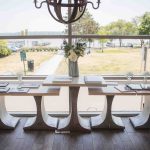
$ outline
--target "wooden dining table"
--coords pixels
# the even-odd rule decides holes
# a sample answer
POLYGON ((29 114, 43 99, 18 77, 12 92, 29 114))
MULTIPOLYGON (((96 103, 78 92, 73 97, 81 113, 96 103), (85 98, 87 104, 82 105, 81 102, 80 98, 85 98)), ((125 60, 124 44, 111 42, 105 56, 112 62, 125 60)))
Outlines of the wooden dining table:
POLYGON ((86 87, 86 85, 84 81, 84 77, 76 77, 72 78, 71 82, 65 82, 65 80, 64 78, 64 82, 53 82, 55 76, 48 76, 46 80, 43 82, 43 86, 58 86, 62 87, 64 86, 69 88, 69 109, 70 113, 68 117, 64 118, 59 120, 58 127, 58 131, 77 131, 90 132, 91 130, 90 119, 88 118, 82 118, 78 113, 77 105, 78 103, 78 98, 80 87, 86 87))
MULTIPOLYGON (((131 117, 130 120, 132 124, 135 128, 150 128, 150 117, 149 119, 150 113, 150 91, 141 90, 141 91, 137 90, 123 91, 118 90, 116 87, 117 85, 113 86, 115 85, 106 82, 104 86, 97 84, 86 84, 84 78, 84 76, 77 77, 72 79, 72 81, 67 83, 66 82, 58 83, 54 83, 53 80, 54 76, 48 76, 46 80, 43 83, 43 85, 48 86, 65 86, 69 87, 69 103, 70 113, 68 117, 59 120, 58 129, 58 130, 63 131, 67 130, 72 131, 79 131, 90 132, 92 128, 93 129, 119 129, 123 130, 125 128, 123 123, 120 117, 115 117, 117 116, 112 115, 112 104, 115 96, 137 96, 135 95, 144 96, 145 98, 145 102, 143 110, 139 115, 135 117, 131 117), (86 119, 81 117, 78 113, 77 106, 78 96, 80 87, 87 87, 89 92, 89 95, 102 95, 106 97, 105 100, 104 111, 103 109, 102 114, 86 119)), ((119 84, 118 86, 122 88, 125 87, 125 84, 119 84)), ((121 103, 121 98, 120 101, 121 103)))
MULTIPOLYGON (((51 87, 43 86, 42 85, 38 88, 29 88, 29 91, 24 93, 23 93, 18 89, 19 92, 13 92, 9 93, 9 91, 4 93, 0 93, 0 129, 14 129, 18 123, 19 122, 19 118, 18 117, 14 117, 7 112, 5 104, 5 96, 13 96, 11 97, 18 96, 20 97, 25 96, 33 96, 36 104, 37 113, 35 117, 32 117, 28 118, 26 123, 24 127, 25 130, 53 130, 57 129, 58 121, 58 119, 53 117, 49 116, 45 110, 44 101, 44 96, 59 96, 60 88, 55 86, 51 87)), ((17 89, 17 88, 19 84, 16 82, 9 82, 9 84, 7 87, 11 89, 17 89)), ((33 82, 27 82, 28 84, 31 83, 35 83, 33 82)), ((12 100, 13 102, 13 97, 12 100)), ((26 83, 25 81, 24 83, 26 83)))
MULTIPOLYGON (((123 129, 125 128, 121 118, 116 116, 112 115, 112 104, 115 96, 121 96, 136 95, 136 93, 137 92, 133 91, 122 92, 115 88, 117 86, 108 86, 103 88, 97 87, 88 87, 89 95, 101 95, 99 96, 105 95, 105 101, 104 108, 102 112, 103 113, 94 117, 91 117, 91 125, 93 129, 123 129)), ((119 85, 120 87, 124 87, 126 85, 119 85)), ((120 101, 121 103, 121 100, 120 101)))
MULTIPOLYGON (((7 92, 5 93, 0 93, 0 129, 14 129, 19 121, 19 117, 14 117, 8 114, 6 110, 5 103, 5 96, 33 96, 36 104, 37 110, 37 115, 28 119, 24 127, 25 130, 49 130, 68 131, 91 132, 92 129, 123 129, 125 128, 122 121, 120 117, 117 117, 112 114, 112 104, 115 96, 133 96, 140 95, 145 97, 144 109, 139 115, 135 117, 131 117, 130 120, 132 124, 135 128, 150 128, 150 100, 149 95, 150 97, 150 91, 139 90, 123 91, 117 90, 116 86, 124 87, 124 84, 114 85, 107 82, 100 84, 87 84, 85 81, 84 76, 76 77, 72 78, 69 82, 63 81, 65 82, 54 82, 55 76, 48 76, 41 84, 38 89, 31 89, 26 93, 16 93, 18 92, 12 93, 7 92), (101 114, 91 117, 86 118, 79 115, 77 106, 78 102, 78 98, 79 92, 81 87, 85 87, 88 88, 89 95, 102 95, 106 97, 104 109, 101 114), (66 86, 69 90, 69 116, 59 119, 54 117, 49 116, 45 110, 43 96, 59 96, 60 88, 66 86)), ((17 88, 18 84, 14 82, 10 82, 8 86, 10 88, 17 88)), ((120 98, 120 102, 122 101, 120 98)), ((101 101, 101 96, 100 99, 101 101)))
MULTIPOLYGON (((69 89, 69 103, 70 113, 68 117, 59 120, 58 129, 60 131, 78 131, 89 132, 91 131, 91 127, 99 127, 101 126, 105 128, 112 129, 116 128, 117 129, 124 129, 123 123, 119 117, 114 117, 116 116, 111 117, 111 106, 113 101, 114 95, 119 94, 121 95, 121 93, 113 87, 111 89, 105 86, 109 85, 109 84, 104 82, 103 84, 87 84, 85 81, 84 76, 74 78, 73 77, 71 82, 53 82, 54 76, 48 76, 46 80, 43 83, 43 85, 48 86, 58 86, 62 87, 63 86, 67 86, 69 89), (99 116, 90 118, 84 118, 79 115, 77 107, 78 102, 78 98, 80 87, 85 87, 89 88, 89 94, 95 94, 105 95, 106 97, 105 109, 103 112, 103 113, 102 117, 99 116), (104 119, 103 122, 101 118, 103 118, 104 119), (93 93, 92 93, 92 89, 94 90, 93 93), (96 92, 97 89, 99 93, 96 92), (103 89, 100 91, 98 90, 103 89)), ((135 92, 131 92, 130 94, 135 94, 135 92)))
MULTIPOLYGON (((93 129, 99 129, 103 128, 110 129, 124 129, 124 126, 121 120, 122 119, 111 114, 112 111, 111 110, 112 103, 115 96, 143 96, 144 100, 144 106, 142 110, 139 114, 139 115, 132 117, 130 117, 130 121, 134 128, 137 129, 150 129, 150 90, 139 90, 121 91, 117 90, 116 88, 112 86, 107 86, 109 87, 103 88, 93 87, 89 88, 89 94, 92 95, 106 95, 105 106, 103 111, 102 114, 95 117, 91 117, 91 124, 93 129)), ((122 85, 118 85, 119 87, 123 87, 127 86, 123 84, 122 85)), ((121 100, 120 101, 121 103, 121 100)))

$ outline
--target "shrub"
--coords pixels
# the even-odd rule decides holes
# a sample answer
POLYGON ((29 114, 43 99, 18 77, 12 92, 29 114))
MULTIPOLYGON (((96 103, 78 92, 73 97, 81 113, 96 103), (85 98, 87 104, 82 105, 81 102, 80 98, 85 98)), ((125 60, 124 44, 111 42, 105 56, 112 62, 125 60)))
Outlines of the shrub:
POLYGON ((36 48, 32 48, 31 51, 31 52, 35 52, 36 50, 36 48))
POLYGON ((57 52, 59 48, 55 47, 52 47, 48 48, 48 51, 57 52))
POLYGON ((37 47, 36 50, 38 52, 40 52, 44 49, 41 47, 37 47))
POLYGON ((30 49, 26 47, 22 47, 24 48, 20 49, 26 52, 30 52, 30 49))
POLYGON ((48 51, 48 47, 43 47, 43 51, 45 52, 48 51))
POLYGON ((58 48, 56 47, 49 47, 40 46, 36 47, 29 48, 25 47, 21 49, 27 52, 43 52, 41 51, 45 52, 47 51, 48 52, 57 52, 58 50, 58 48))
POLYGON ((0 46, 0 57, 4 57, 10 55, 11 54, 11 50, 6 47, 7 46, 0 46))

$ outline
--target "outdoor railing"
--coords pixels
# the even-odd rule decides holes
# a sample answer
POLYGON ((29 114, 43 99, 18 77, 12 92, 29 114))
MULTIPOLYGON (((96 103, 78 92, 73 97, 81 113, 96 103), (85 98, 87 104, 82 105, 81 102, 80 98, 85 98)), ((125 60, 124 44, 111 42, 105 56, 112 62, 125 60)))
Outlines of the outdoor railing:
MULTIPOLYGON (((123 83, 126 82, 127 78, 125 75, 108 75, 102 74, 102 76, 103 76, 105 80, 112 81, 116 81, 120 82, 119 81, 123 83)), ((48 76, 46 75, 25 75, 27 76, 23 76, 23 80, 43 80, 48 76)), ((0 75, 0 80, 17 80, 18 78, 17 76, 13 75, 0 75)), ((137 81, 139 81, 144 80, 144 76, 142 75, 134 75, 132 78, 132 80, 136 82, 137 81)), ((150 77, 147 77, 147 80, 150 80, 150 77)))
MULTIPOLYGON (((73 39, 75 38, 79 38, 90 39, 88 38, 95 39, 141 39, 139 40, 144 39, 142 40, 146 39, 150 39, 150 35, 137 35, 129 36, 121 35, 123 36, 117 35, 72 35, 71 38, 73 39)), ((26 36, 0 36, 0 39, 65 39, 70 38, 70 36, 66 35, 28 35, 26 36)))

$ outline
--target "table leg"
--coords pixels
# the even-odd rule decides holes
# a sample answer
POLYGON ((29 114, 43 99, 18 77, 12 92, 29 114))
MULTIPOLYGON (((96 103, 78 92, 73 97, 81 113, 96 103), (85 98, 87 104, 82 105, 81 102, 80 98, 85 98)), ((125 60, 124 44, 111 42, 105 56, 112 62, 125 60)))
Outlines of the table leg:
POLYGON ((150 128, 150 96, 144 96, 144 100, 145 100, 143 111, 137 116, 135 117, 131 117, 130 120, 134 128, 139 129, 150 128))
POLYGON ((69 100, 70 114, 67 118, 61 119, 59 120, 58 131, 78 131, 89 132, 91 131, 90 124, 90 119, 81 118, 78 113, 77 108, 77 101, 80 87, 69 87, 69 100))
POLYGON ((42 96, 34 96, 34 97, 36 104, 37 109, 37 113, 36 117, 29 118, 26 123, 24 127, 25 130, 55 130, 57 127, 58 123, 58 119, 50 116, 46 113, 44 104, 44 100, 42 96))
POLYGON ((5 101, 5 97, 4 96, 0 96, 0 129, 14 129, 19 121, 19 118, 18 117, 14 117, 8 114, 7 109, 6 111, 5 101))
POLYGON ((114 96, 106 96, 106 99, 104 109, 102 113, 102 115, 99 115, 95 117, 91 117, 91 125, 93 129, 124 129, 124 126, 122 122, 121 118, 113 116, 111 113, 112 101, 113 103, 114 96))

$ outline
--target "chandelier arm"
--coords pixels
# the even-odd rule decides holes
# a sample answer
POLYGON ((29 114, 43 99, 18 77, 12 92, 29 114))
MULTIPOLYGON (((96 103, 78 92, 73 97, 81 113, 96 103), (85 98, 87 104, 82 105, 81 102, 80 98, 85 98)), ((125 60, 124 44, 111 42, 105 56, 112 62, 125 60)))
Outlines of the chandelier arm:
MULTIPOLYGON (((62 16, 61 11, 61 4, 62 0, 58 0, 60 1, 57 3, 55 1, 54 11, 55 9, 56 16, 58 17, 57 21, 58 19, 60 23, 62 23, 67 24, 68 22, 69 21, 65 21, 62 16)), ((56 17, 55 16, 55 18, 56 18, 56 17)))
MULTIPOLYGON (((84 11, 83 10, 83 6, 80 6, 79 9, 80 12, 84 11)), ((84 7, 87 3, 87 0, 84 0, 84 7)), ((81 1, 80 4, 83 4, 83 1, 81 1)))
POLYGON ((81 7, 79 7, 79 11, 82 12, 83 10, 83 6, 81 7))
POLYGON ((50 6, 47 2, 48 10, 50 14, 53 18, 55 20, 61 23, 63 23, 63 22, 57 19, 52 13, 50 7, 50 6))
POLYGON ((92 5, 93 9, 98 9, 101 2, 99 1, 101 0, 97 0, 97 7, 94 6, 93 2, 87 1, 87 3, 90 3, 92 5))
MULTIPOLYGON (((55 5, 61 4, 61 7, 74 7, 74 4, 69 4, 61 2, 61 0, 52 0, 54 1, 50 0, 45 0, 48 2, 46 3, 50 3, 49 4, 54 6, 55 5), (51 3, 51 1, 52 1, 52 2, 51 3)), ((84 0, 84 3, 79 3, 77 2, 77 6, 79 7, 80 6, 84 6, 87 2, 87 0, 84 0)), ((79 0, 77 0, 74 2, 78 1, 79 0)), ((81 0, 81 1, 82 1, 83 0, 81 0)))
POLYGON ((61 11, 61 6, 55 6, 55 12, 58 18, 61 22, 65 22, 62 16, 61 11))
POLYGON ((75 22, 80 19, 83 15, 86 9, 86 4, 82 13, 79 17, 74 20, 70 22, 67 23, 71 23, 75 22))
POLYGON ((63 18, 61 11, 61 4, 62 0, 58 0, 60 1, 57 3, 58 4, 54 6, 54 8, 56 15, 58 17, 58 21, 59 19, 61 23, 65 23, 65 24, 69 21, 65 21, 63 18))
POLYGON ((37 0, 34 0, 35 7, 38 9, 40 9, 42 7, 43 3, 47 3, 47 1, 42 1, 38 7, 37 4, 37 0))
MULTIPOLYGON (((72 21, 70 20, 75 20, 76 17, 78 12, 78 7, 74 7, 71 15, 68 19, 68 22, 72 21)), ((77 2, 78 1, 74 0, 76 6, 77 3, 77 2)), ((69 15, 69 14, 68 13, 68 15, 69 15)))

